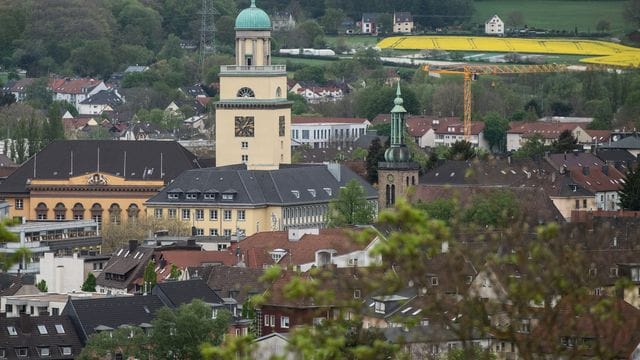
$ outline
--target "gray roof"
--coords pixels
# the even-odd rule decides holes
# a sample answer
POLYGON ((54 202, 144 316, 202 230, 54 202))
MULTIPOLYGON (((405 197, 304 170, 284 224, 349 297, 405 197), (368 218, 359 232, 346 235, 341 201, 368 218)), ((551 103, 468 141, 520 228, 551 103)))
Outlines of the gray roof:
POLYGON ((156 295, 168 306, 175 308, 183 304, 191 303, 195 299, 199 299, 206 303, 213 304, 222 304, 223 300, 218 295, 215 291, 210 288, 204 280, 200 279, 191 279, 193 280, 177 281, 170 281, 158 284, 154 288, 152 293, 156 295))
POLYGON ((291 205, 315 203, 325 203, 336 197, 341 187, 345 186, 350 180, 355 179, 364 188, 367 199, 377 199, 377 191, 370 185, 347 167, 343 165, 330 164, 340 171, 339 181, 325 165, 310 165, 288 166, 273 170, 248 170, 236 167, 228 167, 197 169, 184 172, 155 196, 148 200, 146 204, 213 204, 222 205, 227 204, 253 206, 282 205, 291 205), (179 199, 169 199, 168 194, 178 188, 184 190, 198 190, 202 193, 197 195, 196 199, 186 199, 184 194, 180 194, 179 199), (203 199, 209 189, 218 189, 221 193, 214 194, 214 199, 203 199), (220 194, 232 193, 232 188, 235 193, 233 200, 224 200, 220 194))
POLYGON ((396 23, 407 22, 412 22, 413 20, 411 13, 407 12, 397 12, 396 14, 395 12, 395 17, 396 23))
POLYGON ((94 95, 82 101, 81 104, 88 105, 108 105, 114 107, 123 103, 122 99, 115 91, 111 90, 102 90, 94 95))
POLYGON ((637 158, 627 151, 622 149, 614 149, 612 148, 610 149, 601 150, 597 151, 596 156, 602 160, 608 163, 612 162, 614 163, 618 162, 626 164, 636 162, 637 158))
POLYGON ((640 134, 635 134, 622 138, 622 139, 612 143, 600 146, 603 148, 622 149, 640 149, 640 134))

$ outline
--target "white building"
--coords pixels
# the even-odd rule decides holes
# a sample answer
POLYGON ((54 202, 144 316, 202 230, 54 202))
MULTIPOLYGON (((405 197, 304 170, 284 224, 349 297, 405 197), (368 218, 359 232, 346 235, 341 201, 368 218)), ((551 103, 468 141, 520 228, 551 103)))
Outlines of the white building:
POLYGON ((369 34, 376 35, 378 31, 377 24, 377 20, 378 14, 372 13, 363 13, 360 23, 361 33, 365 34, 369 34))
POLYGON ((66 101, 68 102, 78 109, 81 102, 103 90, 109 90, 104 81, 87 78, 57 78, 50 80, 49 85, 53 93, 53 100, 58 101, 66 101))
POLYGON ((292 120, 292 146, 298 146, 307 145, 313 148, 326 148, 334 145, 351 143, 366 133, 367 129, 371 124, 366 118, 332 118, 310 117, 294 117, 292 120))
POLYGON ((410 34, 413 30, 414 24, 412 15, 408 12, 394 12, 393 17, 393 32, 396 33, 410 34))
POLYGON ((24 295, 4 296, 0 298, 0 313, 4 314, 7 318, 18 317, 22 314, 27 314, 31 316, 54 316, 61 315, 67 303, 70 298, 78 299, 85 298, 100 298, 106 296, 102 294, 78 292, 67 294, 56 293, 40 294, 24 295))
MULTIPOLYGON (((465 140, 463 121, 447 121, 443 120, 438 122, 434 132, 435 137, 434 144, 436 147, 442 145, 447 146, 451 146, 456 142, 465 140)), ((469 139, 465 139, 468 141, 474 146, 482 149, 489 150, 489 145, 484 136, 484 130, 485 124, 482 122, 471 122, 471 133, 469 139)))
POLYGON ((504 27, 504 23, 497 14, 496 14, 487 21, 485 23, 485 33, 491 35, 504 35, 505 28, 504 27))
POLYGON ((77 252, 70 256, 56 256, 51 252, 47 252, 40 258, 39 263, 40 273, 36 275, 36 282, 45 281, 50 292, 61 293, 80 291, 89 273, 93 273, 97 277, 107 263, 109 256, 78 256, 77 252))
POLYGON ((119 105, 123 104, 124 100, 116 90, 102 90, 80 102, 77 108, 79 115, 99 115, 105 112, 113 111, 119 105))

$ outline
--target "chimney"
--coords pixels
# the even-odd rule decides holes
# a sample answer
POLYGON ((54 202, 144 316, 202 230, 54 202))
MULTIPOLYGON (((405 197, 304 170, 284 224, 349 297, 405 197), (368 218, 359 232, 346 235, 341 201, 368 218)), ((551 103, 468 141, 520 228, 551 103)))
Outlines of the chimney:
POLYGON ((20 314, 19 323, 19 327, 23 334, 30 334, 31 332, 31 322, 30 315, 26 313, 22 313, 20 314))
POLYGON ((589 166, 583 166, 582 169, 583 175, 588 176, 590 174, 590 170, 589 166))
POLYGON ((605 164, 605 165, 602 166, 602 170, 603 174, 606 174, 604 175, 609 176, 609 166, 605 164))
POLYGON ((136 250, 139 245, 139 244, 137 240, 129 240, 129 251, 132 252, 136 250))

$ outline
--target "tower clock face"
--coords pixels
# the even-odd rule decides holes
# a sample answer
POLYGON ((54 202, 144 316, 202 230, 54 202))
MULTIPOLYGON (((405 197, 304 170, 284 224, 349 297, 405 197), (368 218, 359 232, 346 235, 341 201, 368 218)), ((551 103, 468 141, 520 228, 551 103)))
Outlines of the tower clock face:
POLYGON ((394 180, 394 176, 392 174, 388 174, 387 176, 387 180, 390 182, 393 182, 394 180))
POLYGON ((249 116, 245 117, 239 116, 235 118, 235 137, 254 137, 255 130, 254 123, 254 117, 249 116))

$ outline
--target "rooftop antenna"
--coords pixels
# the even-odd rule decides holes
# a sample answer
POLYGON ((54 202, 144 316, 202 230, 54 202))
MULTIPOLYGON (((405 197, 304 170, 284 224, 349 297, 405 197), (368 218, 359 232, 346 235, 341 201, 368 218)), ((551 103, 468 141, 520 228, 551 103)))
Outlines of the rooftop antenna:
POLYGON ((73 150, 71 150, 70 153, 70 175, 73 176, 73 150))
POLYGON ((97 171, 99 174, 100 170, 100 149, 98 146, 97 151, 97 171))
POLYGON ((160 156, 160 163, 161 161, 160 168, 160 175, 161 179, 164 178, 163 165, 163 154, 161 151, 160 156))
POLYGON ((127 157, 127 153, 128 152, 124 151, 124 158, 123 173, 123 177, 126 178, 126 167, 127 157))

